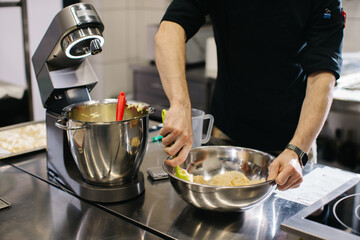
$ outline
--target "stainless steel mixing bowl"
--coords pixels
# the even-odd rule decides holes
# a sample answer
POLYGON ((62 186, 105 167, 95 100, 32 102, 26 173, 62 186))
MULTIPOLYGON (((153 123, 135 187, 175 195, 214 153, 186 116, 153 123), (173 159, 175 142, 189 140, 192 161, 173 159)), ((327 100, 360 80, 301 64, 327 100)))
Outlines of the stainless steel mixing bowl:
POLYGON ((153 112, 153 108, 143 103, 127 101, 123 119, 122 121, 116 121, 116 111, 117 99, 105 99, 107 100, 80 102, 64 108, 63 113, 63 117, 58 120, 56 125, 61 128, 67 131, 67 137, 72 155, 77 166, 85 181, 92 184, 109 186, 114 185, 126 184, 136 177, 146 151, 148 138, 149 114, 153 112), (139 104, 147 107, 141 109, 134 107, 139 104), (129 104, 133 104, 133 107, 129 107, 129 104))
MULTIPOLYGON (((175 177, 175 169, 164 162, 163 167, 168 174, 172 185, 181 198, 190 204, 198 208, 202 209, 222 212, 243 211, 253 207, 267 199, 272 193, 276 187, 275 180, 266 181, 262 183, 251 185, 231 187, 205 185, 191 182, 175 177)), ((275 157, 267 153, 256 150, 246 148, 227 146, 202 146, 204 147, 193 148, 190 152, 186 160, 180 166, 195 176, 199 175, 203 176, 206 181, 216 175, 224 173, 226 171, 239 171, 244 173, 250 180, 257 179, 267 179, 270 164, 275 157)))

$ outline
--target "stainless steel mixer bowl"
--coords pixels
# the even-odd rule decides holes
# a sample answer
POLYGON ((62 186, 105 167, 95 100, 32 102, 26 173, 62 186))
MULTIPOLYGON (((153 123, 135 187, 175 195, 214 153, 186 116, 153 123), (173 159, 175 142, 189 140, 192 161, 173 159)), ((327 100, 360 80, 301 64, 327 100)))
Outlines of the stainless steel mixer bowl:
POLYGON ((61 128, 67 131, 67 137, 71 153, 78 168, 84 180, 90 184, 111 186, 125 184, 132 181, 136 177, 147 147, 148 137, 149 114, 153 112, 153 108, 144 103, 127 101, 127 104, 142 105, 146 107, 139 111, 136 107, 126 107, 124 113, 123 121, 116 121, 116 113, 117 99, 108 99, 104 100, 83 102, 71 105, 63 109, 63 117, 58 120, 56 125, 61 128))
MULTIPOLYGON (((200 209, 222 212, 240 212, 251 208, 267 199, 272 193, 276 187, 275 181, 271 180, 256 184, 250 185, 231 187, 205 185, 191 182, 175 177, 175 168, 168 165, 164 161, 163 168, 168 174, 172 185, 180 197, 188 203, 200 209)), ((250 180, 257 179, 267 179, 270 164, 275 157, 267 153, 252 149, 239 147, 227 146, 202 146, 204 147, 193 148, 190 152, 186 160, 180 166, 195 176, 199 175, 203 176, 206 181, 216 175, 224 173, 226 171, 239 171, 244 173, 250 180)))

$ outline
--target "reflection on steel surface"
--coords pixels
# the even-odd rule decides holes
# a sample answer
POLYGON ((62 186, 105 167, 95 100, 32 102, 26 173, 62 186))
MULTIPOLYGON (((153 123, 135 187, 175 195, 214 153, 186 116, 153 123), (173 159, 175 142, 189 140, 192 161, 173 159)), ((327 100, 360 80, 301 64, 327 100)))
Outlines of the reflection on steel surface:
MULTIPOLYGON (((160 238, 130 223, 91 204, 66 193, 42 180, 36 178, 25 171, 33 170, 32 174, 40 174, 46 178, 45 153, 40 153, 36 155, 31 155, 27 161, 17 161, 16 168, 10 165, 0 163, 0 195, 12 203, 11 207, 0 211, 0 239, 120 239, 125 236, 129 239, 158 239, 160 238)), ((144 200, 139 199, 133 202, 136 206, 131 207, 127 206, 129 211, 133 211, 142 206, 144 200)))
POLYGON ((192 239, 228 239, 232 238, 237 239, 272 239, 275 235, 270 236, 269 233, 272 228, 274 223, 267 220, 263 205, 258 205, 255 212, 222 212, 206 211, 189 206, 185 207, 176 217, 170 229, 170 234, 173 232, 181 232, 181 236, 187 236, 192 239), (189 216, 191 216, 191 221, 188 220, 189 216))

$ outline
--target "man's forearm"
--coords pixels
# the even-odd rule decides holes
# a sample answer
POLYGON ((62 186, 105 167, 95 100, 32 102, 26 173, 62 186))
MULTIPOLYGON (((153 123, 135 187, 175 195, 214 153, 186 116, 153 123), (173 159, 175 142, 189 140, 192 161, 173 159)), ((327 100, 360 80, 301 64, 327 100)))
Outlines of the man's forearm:
POLYGON ((318 73, 311 74, 308 79, 306 94, 302 107, 299 122, 295 133, 290 143, 294 144, 307 153, 310 149, 312 144, 317 137, 321 130, 327 117, 332 103, 333 97, 333 89, 335 85, 335 78, 333 74, 329 72, 316 72, 318 73))
POLYGON ((170 108, 166 115, 163 126, 159 134, 163 136, 162 142, 164 146, 164 152, 173 157, 172 159, 167 159, 166 163, 172 166, 176 166, 184 162, 191 148, 193 141, 191 114, 191 106, 185 74, 185 47, 186 35, 184 29, 176 23, 164 21, 163 20, 155 37, 155 57, 161 80, 164 90, 170 102, 170 108))
POLYGON ((190 108, 190 102, 185 72, 185 46, 186 36, 185 32, 181 26, 173 22, 163 21, 160 26, 159 30, 155 36, 155 55, 156 63, 160 76, 164 90, 170 102, 170 105, 182 105, 190 108))

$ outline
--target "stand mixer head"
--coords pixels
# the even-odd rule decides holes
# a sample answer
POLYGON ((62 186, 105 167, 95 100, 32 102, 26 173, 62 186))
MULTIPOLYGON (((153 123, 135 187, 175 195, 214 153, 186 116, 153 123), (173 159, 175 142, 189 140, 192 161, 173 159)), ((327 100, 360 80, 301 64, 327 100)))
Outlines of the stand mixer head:
MULTIPOLYGON (((133 175, 130 180, 120 181, 120 184, 112 185, 100 184, 104 180, 99 178, 94 182, 83 180, 89 178, 82 175, 85 170, 79 171, 78 159, 74 160, 77 154, 73 150, 72 143, 67 139, 74 131, 73 127, 66 126, 59 124, 60 120, 64 121, 63 110, 68 106, 91 102, 90 92, 97 82, 97 78, 91 66, 86 57, 100 53, 104 42, 102 34, 104 26, 94 8, 91 4, 80 3, 71 5, 61 10, 54 18, 34 54, 32 59, 43 105, 46 109, 47 145, 47 164, 49 178, 60 186, 87 200, 98 202, 116 202, 131 199, 141 194, 144 190, 144 180, 143 173, 137 170, 143 158, 148 136, 148 113, 137 120, 140 124, 136 133, 142 144, 140 154, 134 157, 138 159, 133 170, 133 175)), ((128 134, 127 127, 128 123, 116 122, 98 124, 113 126, 119 124, 120 139, 133 137, 128 134)), ((87 122, 82 122, 84 134, 92 131, 87 122)), ((104 160, 112 162, 112 159, 101 159, 97 158, 92 162, 96 165, 104 160)), ((84 146, 78 146, 81 152, 84 146)), ((118 157, 115 161, 122 161, 118 157)), ((99 129, 107 129, 106 126, 99 129)))
POLYGON ((82 88, 82 97, 86 100, 90 98, 88 92, 91 91, 97 82, 96 76, 86 58, 92 54, 97 54, 101 52, 104 41, 102 34, 104 26, 92 5, 79 3, 69 6, 60 11, 55 17, 48 28, 32 58, 35 72, 37 78, 42 101, 44 107, 59 114, 64 106, 80 101, 73 95, 78 91, 73 91, 68 93, 68 89, 82 88))

